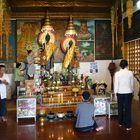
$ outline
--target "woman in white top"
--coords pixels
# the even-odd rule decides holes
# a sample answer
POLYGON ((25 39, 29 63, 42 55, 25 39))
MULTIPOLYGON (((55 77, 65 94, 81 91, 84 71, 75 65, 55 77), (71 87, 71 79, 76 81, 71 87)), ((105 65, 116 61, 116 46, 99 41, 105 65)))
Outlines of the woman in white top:
POLYGON ((7 74, 5 74, 5 66, 4 65, 0 65, 0 120, 1 118, 3 122, 7 121, 5 117, 7 109, 6 111, 6 84, 7 86, 10 82, 10 81, 7 74))
POLYGON ((134 89, 133 90, 134 77, 132 71, 131 71, 127 69, 128 63, 126 60, 121 60, 120 64, 120 68, 122 68, 117 72, 115 73, 114 86, 114 92, 117 96, 118 106, 118 118, 119 124, 120 126, 124 125, 126 128, 126 130, 130 130, 131 128, 132 123, 131 112, 131 108, 132 100, 134 89))

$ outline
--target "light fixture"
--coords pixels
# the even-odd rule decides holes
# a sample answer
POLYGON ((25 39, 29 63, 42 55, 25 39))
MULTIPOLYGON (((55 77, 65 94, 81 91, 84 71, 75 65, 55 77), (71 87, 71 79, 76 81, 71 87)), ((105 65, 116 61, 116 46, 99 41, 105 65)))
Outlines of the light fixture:
POLYGON ((77 33, 74 27, 73 23, 72 16, 70 16, 70 20, 66 31, 65 32, 65 36, 77 36, 77 33))

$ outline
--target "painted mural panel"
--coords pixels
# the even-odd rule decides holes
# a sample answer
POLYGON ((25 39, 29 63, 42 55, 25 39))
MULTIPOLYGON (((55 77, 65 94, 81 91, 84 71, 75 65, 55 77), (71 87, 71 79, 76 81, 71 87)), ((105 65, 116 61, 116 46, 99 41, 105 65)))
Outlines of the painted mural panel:
POLYGON ((97 60, 112 59, 112 46, 111 39, 112 41, 111 36, 111 21, 109 20, 97 20, 95 21, 96 25, 95 36, 96 34, 95 43, 95 47, 96 45, 95 52, 96 52, 95 59, 97 60))
POLYGON ((38 35, 40 31, 41 25, 42 24, 38 21, 32 21, 34 22, 28 21, 17 21, 17 62, 21 62, 26 60, 25 59, 27 55, 27 50, 33 50, 33 52, 37 51, 39 47, 38 42, 38 35))
POLYGON ((54 62, 63 62, 64 57, 64 53, 62 51, 60 47, 61 40, 63 39, 65 31, 66 31, 68 23, 68 20, 62 20, 64 21, 60 20, 51 20, 51 24, 53 27, 55 31, 56 40, 55 45, 56 43, 57 48, 54 54, 54 62))
POLYGON ((78 48, 79 46, 80 56, 80 61, 83 62, 87 62, 94 61, 95 50, 94 52, 95 44, 94 46, 95 42, 94 40, 95 38, 95 24, 94 20, 84 20, 80 19, 82 20, 74 20, 74 22, 75 28, 77 32, 78 48))

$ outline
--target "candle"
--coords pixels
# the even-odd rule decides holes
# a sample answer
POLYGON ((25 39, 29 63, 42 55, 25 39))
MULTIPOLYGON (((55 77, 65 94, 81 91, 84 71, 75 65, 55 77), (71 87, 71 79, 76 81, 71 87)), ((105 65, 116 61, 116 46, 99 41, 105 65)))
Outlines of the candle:
POLYGON ((58 101, 58 105, 60 102, 60 94, 57 95, 58 101))
POLYGON ((63 92, 61 95, 61 103, 63 103, 63 92))
POLYGON ((54 98, 52 96, 52 105, 54 102, 54 98))
POLYGON ((50 103, 52 103, 52 96, 50 96, 50 103))
POLYGON ((49 97, 49 105, 51 101, 51 100, 49 97))
POLYGON ((72 98, 72 102, 74 102, 74 98, 72 98))

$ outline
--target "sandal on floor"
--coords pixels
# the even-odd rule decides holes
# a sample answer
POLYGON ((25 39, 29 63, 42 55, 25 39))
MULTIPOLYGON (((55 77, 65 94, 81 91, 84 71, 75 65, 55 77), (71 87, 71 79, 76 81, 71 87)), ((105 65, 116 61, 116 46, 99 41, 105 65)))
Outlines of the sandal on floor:
POLYGON ((4 117, 2 117, 2 121, 5 122, 7 122, 7 119, 4 117))
POLYGON ((104 129, 103 126, 99 126, 101 127, 97 127, 96 130, 97 132, 103 130, 104 129))
POLYGON ((133 128, 126 128, 127 131, 131 130, 133 128))

